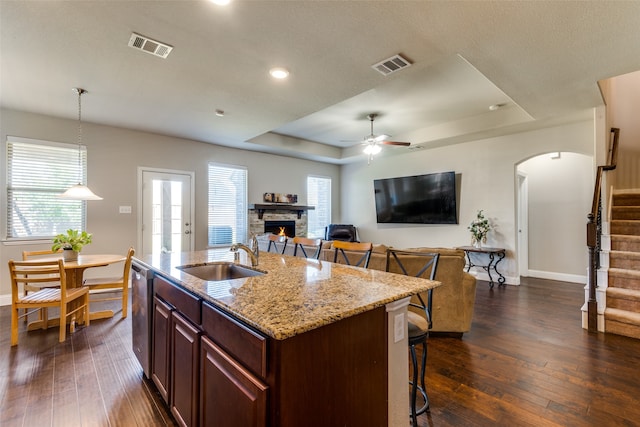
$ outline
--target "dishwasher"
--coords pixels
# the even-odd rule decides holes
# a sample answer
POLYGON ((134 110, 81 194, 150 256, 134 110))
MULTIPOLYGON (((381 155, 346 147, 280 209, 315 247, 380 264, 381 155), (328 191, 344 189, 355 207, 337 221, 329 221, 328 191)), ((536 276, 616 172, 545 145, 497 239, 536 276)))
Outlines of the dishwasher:
POLYGON ((134 260, 131 267, 132 315, 132 345, 135 355, 142 367, 145 377, 150 378, 151 361, 150 357, 151 341, 152 336, 150 332, 151 328, 153 308, 153 271, 138 263, 134 260))

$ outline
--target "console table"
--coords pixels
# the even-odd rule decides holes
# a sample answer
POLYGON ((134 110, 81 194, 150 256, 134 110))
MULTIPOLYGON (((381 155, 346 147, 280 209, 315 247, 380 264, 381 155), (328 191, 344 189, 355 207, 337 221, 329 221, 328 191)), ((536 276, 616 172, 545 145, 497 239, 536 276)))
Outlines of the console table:
POLYGON ((475 266, 483 268, 488 274, 490 282, 490 288, 493 288, 494 282, 491 274, 492 270, 499 276, 498 281, 499 286, 505 285, 505 277, 498 271, 497 267, 501 260, 505 258, 506 252, 504 248, 481 247, 479 248, 472 246, 462 246, 456 248, 465 251, 467 262, 467 267, 466 271, 469 272, 470 268, 475 266), (489 259, 487 264, 473 264, 470 254, 472 253, 483 254, 487 254, 489 259))

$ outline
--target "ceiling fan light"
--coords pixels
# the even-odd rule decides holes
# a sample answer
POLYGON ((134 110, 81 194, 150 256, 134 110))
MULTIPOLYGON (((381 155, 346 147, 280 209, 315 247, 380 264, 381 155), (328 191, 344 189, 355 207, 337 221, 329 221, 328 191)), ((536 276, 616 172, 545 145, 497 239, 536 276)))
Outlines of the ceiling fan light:
POLYGON ((77 200, 103 200, 103 198, 93 193, 88 187, 79 183, 74 185, 68 189, 63 193, 58 196, 61 198, 77 200))
POLYGON ((363 150, 364 153, 370 155, 374 155, 380 153, 381 149, 381 147, 379 145, 375 144, 367 144, 363 150))
POLYGON ((287 78, 289 75, 289 71, 286 69, 282 67, 274 67, 276 68, 272 68, 269 72, 272 77, 281 80, 287 78))

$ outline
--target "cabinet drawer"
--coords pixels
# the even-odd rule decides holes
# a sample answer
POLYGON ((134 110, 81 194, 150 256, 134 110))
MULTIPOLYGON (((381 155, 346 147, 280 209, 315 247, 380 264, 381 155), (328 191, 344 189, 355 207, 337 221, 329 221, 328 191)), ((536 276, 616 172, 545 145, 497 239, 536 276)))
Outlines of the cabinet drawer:
POLYGON ((159 276, 154 277, 154 291, 159 296, 174 307, 193 323, 199 326, 202 322, 201 311, 201 300, 197 297, 182 289, 159 276))
POLYGON ((267 339, 263 336, 244 325, 219 309, 203 301, 202 308, 202 326, 206 334, 214 341, 225 351, 254 373, 264 379, 267 373, 266 353, 267 339))

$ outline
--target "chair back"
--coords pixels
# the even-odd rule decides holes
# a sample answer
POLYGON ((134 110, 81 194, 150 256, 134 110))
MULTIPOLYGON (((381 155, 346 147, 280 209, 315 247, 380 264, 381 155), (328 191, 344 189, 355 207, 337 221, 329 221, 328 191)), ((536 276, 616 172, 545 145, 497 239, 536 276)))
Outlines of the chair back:
POLYGON ((44 284, 56 286, 60 286, 62 298, 64 298, 66 291, 66 276, 64 266, 64 261, 61 259, 48 261, 18 261, 10 260, 8 264, 9 266, 12 289, 12 300, 15 304, 19 299, 20 291, 29 286, 38 287, 44 284))
POLYGON ((294 237, 293 241, 294 245, 294 250, 293 255, 296 256, 299 248, 305 258, 310 258, 306 251, 305 246, 308 248, 315 247, 315 252, 311 257, 318 260, 321 252, 322 245, 322 241, 319 237, 314 239, 301 237, 294 237))
POLYGON ((41 258, 46 256, 58 254, 62 254, 63 250, 61 249, 57 251, 48 250, 26 251, 22 251, 22 261, 26 261, 30 259, 34 259, 41 258))
POLYGON ((338 255, 341 255, 340 259, 346 264, 366 268, 368 267, 373 247, 372 242, 357 242, 335 241, 331 244, 334 249, 334 256, 333 263, 339 263, 338 255), (362 256, 356 261, 352 261, 354 257, 350 258, 344 251, 355 252, 362 252, 362 256))
POLYGON ((123 280, 125 284, 125 286, 128 286, 128 283, 131 269, 132 259, 135 254, 135 252, 134 248, 130 247, 128 250, 125 261, 124 265, 123 280))
MULTIPOLYGON (((386 255, 386 266, 385 271, 432 280, 435 280, 438 262, 440 254, 436 253, 406 250, 389 248, 386 255)), ((427 302, 425 303, 421 295, 417 294, 416 296, 420 304, 413 302, 409 305, 424 312, 428 324, 428 328, 432 329, 432 298, 433 290, 429 289, 427 293, 427 302)))
POLYGON ((269 241, 267 248, 267 252, 272 252, 272 246, 273 248, 273 252, 277 253, 284 254, 287 244, 287 237, 283 235, 278 235, 270 233, 267 237, 269 241), (278 251, 278 244, 282 244, 282 249, 278 251))

